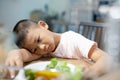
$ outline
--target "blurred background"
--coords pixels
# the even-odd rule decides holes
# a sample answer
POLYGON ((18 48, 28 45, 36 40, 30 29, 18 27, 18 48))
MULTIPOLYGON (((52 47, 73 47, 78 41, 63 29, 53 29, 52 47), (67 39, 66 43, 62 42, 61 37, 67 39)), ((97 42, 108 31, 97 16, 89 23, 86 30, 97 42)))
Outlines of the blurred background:
POLYGON ((21 0, 0 0, 0 26, 4 26, 8 28, 7 29, 11 30, 17 21, 21 20, 22 19, 32 19, 36 21, 41 20, 45 20, 49 22, 50 24, 51 20, 58 20, 70 22, 83 21, 91 21, 104 22, 106 15, 99 12, 99 8, 103 5, 107 6, 111 6, 112 4, 115 0, 62 0, 58 1, 54 0, 21 0))
MULTIPOLYGON (((97 29, 97 31, 87 28, 87 29, 93 31, 89 33, 87 33, 88 35, 89 36, 85 35, 84 36, 99 43, 98 46, 102 49, 109 53, 110 55, 114 56, 117 61, 119 61, 120 55, 120 36, 119 38, 120 30, 120 26, 119 22, 120 16, 120 1, 118 0, 0 0, 0 39, 2 42, 2 34, 9 34, 9 32, 11 32, 14 26, 19 20, 26 19, 30 19, 36 21, 43 20, 47 22, 51 31, 58 32, 60 33, 69 30, 77 31, 79 33, 84 34, 85 31, 81 32, 84 28, 84 26, 91 26, 96 28, 98 27, 102 27, 102 32, 96 37, 98 37, 97 41, 94 39, 98 31, 97 29), (92 33, 92 39, 90 36, 92 33), (102 40, 101 38, 102 36, 102 40)), ((8 45, 10 45, 9 42, 8 45)))

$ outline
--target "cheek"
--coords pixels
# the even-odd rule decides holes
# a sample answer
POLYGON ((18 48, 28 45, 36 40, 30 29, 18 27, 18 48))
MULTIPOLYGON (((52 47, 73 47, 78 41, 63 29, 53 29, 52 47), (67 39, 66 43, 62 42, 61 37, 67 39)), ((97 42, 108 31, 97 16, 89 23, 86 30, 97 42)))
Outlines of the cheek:
POLYGON ((47 54, 47 52, 43 50, 40 50, 40 49, 36 51, 36 54, 42 55, 47 54))
POLYGON ((52 52, 54 51, 55 47, 55 43, 53 41, 50 45, 49 43, 49 51, 52 52))

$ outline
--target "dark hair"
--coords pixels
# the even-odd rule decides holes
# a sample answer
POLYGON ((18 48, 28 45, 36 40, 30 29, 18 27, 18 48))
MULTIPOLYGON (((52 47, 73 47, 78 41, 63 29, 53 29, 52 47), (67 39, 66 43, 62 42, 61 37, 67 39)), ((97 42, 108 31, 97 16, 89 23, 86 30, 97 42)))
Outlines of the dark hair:
POLYGON ((22 48, 25 41, 26 35, 27 37, 28 30, 31 26, 32 25, 37 23, 32 21, 33 20, 23 19, 25 20, 20 20, 15 26, 13 29, 13 32, 16 36, 15 42, 18 47, 21 48, 22 48))

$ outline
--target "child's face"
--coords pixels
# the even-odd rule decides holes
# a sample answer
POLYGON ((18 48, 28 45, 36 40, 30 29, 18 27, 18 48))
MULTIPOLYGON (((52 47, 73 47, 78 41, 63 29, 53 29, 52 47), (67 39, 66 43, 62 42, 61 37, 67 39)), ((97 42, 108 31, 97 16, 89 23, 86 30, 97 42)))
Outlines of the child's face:
POLYGON ((27 32, 27 37, 26 37, 24 46, 23 47, 30 51, 32 53, 42 55, 49 53, 54 51, 55 47, 55 43, 52 33, 46 29, 42 27, 33 27, 35 28, 30 28, 28 34, 27 32))

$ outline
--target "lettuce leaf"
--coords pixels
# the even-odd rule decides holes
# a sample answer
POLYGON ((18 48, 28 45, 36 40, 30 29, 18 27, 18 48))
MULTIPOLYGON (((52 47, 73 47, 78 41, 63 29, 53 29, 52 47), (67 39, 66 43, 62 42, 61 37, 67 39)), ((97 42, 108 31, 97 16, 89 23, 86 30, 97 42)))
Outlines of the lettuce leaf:
POLYGON ((56 58, 52 58, 50 61, 50 65, 49 63, 46 67, 47 70, 54 69, 58 70, 56 71, 65 72, 70 72, 70 68, 71 67, 67 66, 67 62, 65 61, 58 61, 58 59, 56 58))

